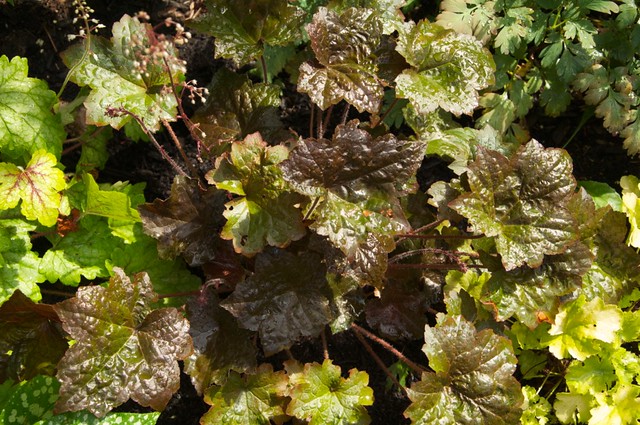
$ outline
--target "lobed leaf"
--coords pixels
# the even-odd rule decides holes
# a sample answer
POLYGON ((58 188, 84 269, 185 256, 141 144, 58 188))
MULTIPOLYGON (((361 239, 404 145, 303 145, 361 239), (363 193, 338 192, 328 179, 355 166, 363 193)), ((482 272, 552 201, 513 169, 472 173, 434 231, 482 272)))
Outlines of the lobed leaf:
POLYGON ((507 338, 496 335, 488 329, 477 332, 473 325, 460 316, 446 317, 441 315, 435 328, 425 326, 425 343, 423 350, 429 359, 429 365, 435 372, 425 372, 420 380, 407 389, 408 395, 412 403, 405 412, 405 417, 410 418, 413 424, 475 424, 482 425, 516 423, 521 415, 523 398, 518 381, 512 376, 516 366, 516 360, 511 343, 507 338))
POLYGON ((191 338, 188 334, 189 323, 175 308, 152 310, 150 305, 156 296, 148 276, 142 273, 135 276, 133 282, 119 269, 114 269, 115 274, 107 288, 97 286, 80 288, 75 298, 58 303, 54 308, 62 321, 63 327, 77 342, 68 350, 58 366, 57 376, 61 383, 60 397, 56 403, 56 412, 88 410, 99 417, 131 398, 142 405, 162 410, 179 386, 179 369, 177 361, 185 359, 192 350, 191 338))
POLYGON ((622 177, 619 184, 622 188, 622 210, 626 215, 629 221, 630 229, 626 242, 630 247, 640 248, 640 178, 631 175, 622 177))

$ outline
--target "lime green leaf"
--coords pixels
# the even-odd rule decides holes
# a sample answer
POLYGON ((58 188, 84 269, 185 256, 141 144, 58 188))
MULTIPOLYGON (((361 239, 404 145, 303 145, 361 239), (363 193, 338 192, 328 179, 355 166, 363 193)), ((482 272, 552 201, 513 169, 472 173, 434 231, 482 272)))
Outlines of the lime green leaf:
POLYGON ((253 373, 242 376, 236 372, 231 371, 227 380, 223 386, 219 387, 215 386, 208 390, 205 396, 205 401, 213 407, 201 418, 201 425, 235 424, 258 425, 269 424, 273 421, 277 424, 282 424, 287 417, 284 413, 284 406, 286 402, 284 395, 287 389, 287 378, 284 371, 274 372, 270 364, 263 364, 253 373))
POLYGON ((208 180, 219 188, 241 196, 226 203, 224 216, 228 219, 220 235, 223 239, 232 240, 235 250, 248 256, 252 256, 261 251, 267 245, 285 247, 292 241, 302 238, 307 232, 302 220, 301 211, 295 206, 302 201, 300 196, 288 190, 288 186, 282 177, 282 172, 278 166, 288 156, 288 150, 283 146, 268 147, 259 134, 255 133, 246 137, 244 141, 233 143, 230 154, 220 157, 216 164, 216 168, 207 175, 208 180))
POLYGON ((622 211, 627 215, 631 228, 626 242, 630 246, 640 248, 640 179, 637 177, 629 175, 630 176, 623 176, 620 181, 620 184, 622 188, 622 211))
POLYGON ((5 425, 14 424, 20 425, 27 424, 33 424, 42 419, 47 419, 53 416, 53 409, 57 396, 60 385, 56 379, 52 377, 39 375, 28 381, 23 381, 14 388, 4 407, 0 412, 0 423, 5 425))
POLYGON ((418 113, 428 113, 441 108, 456 115, 471 114, 478 103, 478 91, 492 84, 495 66, 491 56, 476 39, 470 36, 445 29, 438 25, 421 20, 417 25, 409 24, 400 34, 397 49, 412 67, 401 74, 396 79, 398 97, 408 98, 418 113))
POLYGON ((332 319, 330 302, 332 295, 326 281, 326 267, 322 264, 319 256, 310 252, 298 256, 283 250, 270 249, 255 258, 255 273, 239 284, 231 296, 220 304, 237 318, 242 327, 259 332, 261 343, 266 354, 270 355, 289 347, 300 338, 317 336, 332 319))
POLYGON ((135 276, 133 282, 119 269, 114 269, 115 274, 107 288, 96 286, 79 288, 75 298, 58 303, 54 308, 62 321, 63 327, 76 342, 67 352, 58 365, 58 378, 61 382, 60 397, 56 403, 56 412, 77 411, 85 408, 99 417, 131 398, 142 405, 162 410, 179 386, 179 369, 177 361, 185 359, 191 351, 192 345, 188 330, 188 321, 174 308, 152 310, 150 305, 156 296, 148 276, 142 273, 135 276), (140 379, 131 380, 129 376, 136 376, 140 379))
POLYGON ((640 153, 640 109, 634 109, 629 116, 630 122, 626 128, 621 131, 621 136, 625 138, 623 144, 629 155, 636 155, 640 153))
POLYGON ((21 201, 21 212, 29 220, 37 220, 45 226, 52 226, 56 223, 58 216, 58 211, 61 206, 62 196, 60 191, 67 187, 63 171, 56 167, 58 163, 55 156, 43 149, 35 151, 25 169, 10 163, 0 163, 0 211, 15 207, 21 201))
POLYGON ((524 396, 523 413, 520 419, 520 424, 525 425, 544 425, 549 423, 549 418, 551 411, 551 406, 547 399, 539 395, 536 391, 536 389, 529 386, 523 386, 522 391, 524 396))
POLYGON ((301 419, 309 421, 309 425, 321 425, 325 424, 340 425, 354 424, 363 425, 369 424, 371 420, 364 406, 369 406, 373 404, 373 390, 368 386, 369 378, 368 373, 355 369, 351 369, 347 378, 341 377, 341 367, 333 365, 332 360, 326 359, 322 365, 315 363, 307 363, 301 371, 291 372, 298 368, 289 363, 285 365, 289 374, 291 388, 290 395, 292 399, 287 408, 287 413, 301 419))
POLYGON ((185 371, 190 377, 197 391, 201 394, 212 385, 222 385, 227 379, 230 370, 245 372, 256 366, 256 349, 252 341, 253 332, 239 328, 237 321, 229 312, 219 306, 219 300, 213 288, 207 287, 200 295, 191 299, 187 305, 187 316, 190 322, 190 333, 193 339, 194 351, 185 361, 185 371))
POLYGON ((572 393, 583 394, 590 394, 595 395, 602 392, 605 392, 611 388, 616 380, 616 377, 612 363, 608 358, 601 358, 597 355, 586 358, 583 362, 577 361, 573 361, 566 370, 565 378, 567 386, 572 393))
POLYGON ((45 277, 39 270, 40 259, 37 254, 31 250, 32 246, 29 232, 34 231, 36 226, 23 220, 15 219, 2 219, 0 223, 0 305, 7 301, 17 289, 34 301, 38 301, 42 298, 37 283, 45 281, 45 277))
POLYGON ((640 388, 635 385, 617 385, 611 395, 603 393, 600 397, 596 397, 597 403, 597 407, 591 410, 591 418, 588 425, 632 424, 638 420, 638 412, 640 412, 640 388))
POLYGON ((101 190, 91 174, 86 173, 82 176, 86 189, 86 202, 84 208, 86 214, 96 215, 121 220, 139 222, 140 217, 137 211, 131 207, 131 202, 129 196, 122 192, 110 190, 101 190))
POLYGON ((171 81, 178 83, 184 80, 184 66, 178 57, 172 43, 165 38, 152 36, 153 30, 150 24, 143 24, 137 18, 124 15, 112 28, 113 37, 110 41, 96 35, 86 39, 83 44, 74 45, 61 54, 64 62, 70 69, 71 80, 81 86, 88 86, 92 89, 84 103, 87 110, 86 123, 100 126, 109 125, 118 129, 134 119, 124 111, 134 114, 152 131, 159 130, 161 120, 175 121, 177 102, 170 87, 171 81))
POLYGON ((589 394, 557 393, 554 408, 557 417, 563 424, 575 423, 576 411, 578 420, 583 423, 587 422, 591 416, 590 411, 594 402, 593 396, 589 394))
POLYGON ((374 113, 379 111, 383 96, 383 88, 376 75, 377 69, 373 52, 379 43, 382 30, 382 24, 377 14, 372 9, 348 8, 339 15, 334 11, 321 7, 307 28, 311 42, 311 46, 321 67, 317 67, 309 63, 302 63, 297 87, 300 92, 308 94, 313 102, 323 110, 344 100, 355 107, 360 112, 366 111, 374 113))
POLYGON ((413 424, 433 424, 452 425, 461 423, 483 425, 502 424, 506 425, 516 423, 521 416, 523 397, 518 381, 512 376, 516 366, 516 360, 511 343, 507 338, 496 335, 488 329, 477 332, 473 325, 460 316, 448 317, 441 315, 435 328, 425 326, 425 343, 423 350, 429 359, 429 365, 436 373, 429 372, 423 373, 421 380, 413 384, 408 390, 408 395, 412 403, 404 413, 405 417, 410 418, 413 424))
POLYGON ((591 355, 599 353, 606 345, 614 343, 619 340, 618 332, 621 328, 622 316, 621 310, 616 305, 605 305, 601 299, 597 298, 587 302, 583 294, 575 300, 565 304, 555 318, 555 322, 549 330, 551 337, 549 344, 549 351, 560 359, 571 357, 580 360, 584 360, 591 355))
POLYGON ((199 30, 214 36, 216 57, 232 59, 242 66, 263 55, 265 44, 282 46, 294 43, 300 38, 300 32, 305 14, 303 10, 292 4, 278 0, 252 0, 248 2, 239 2, 232 0, 206 0, 206 11, 188 24, 199 30))
POLYGON ((526 264, 535 268, 542 263, 544 255, 561 254, 577 237, 577 230, 567 204, 575 190, 576 182, 572 175, 572 163, 567 151, 556 149, 546 149, 534 140, 519 149, 509 160, 499 153, 480 148, 473 163, 469 165, 468 182, 471 191, 462 195, 448 205, 457 212, 468 218, 474 230, 496 238, 496 246, 505 268, 510 270, 526 264))
POLYGON ((595 203, 596 208, 602 208, 609 204, 614 211, 622 211, 622 198, 613 188, 606 183, 604 183, 593 181, 581 181, 577 184, 586 190, 587 192, 592 198, 595 203))
POLYGON ((32 379, 36 375, 53 375, 56 365, 67 349, 68 345, 57 322, 58 318, 51 306, 43 304, 35 304, 20 291, 16 291, 9 300, 0 307, 0 381, 4 381, 8 378, 17 381, 32 379))
POLYGON ((25 58, 15 57, 10 61, 4 54, 0 59, 0 159, 10 160, 24 165, 37 150, 44 150, 51 153, 55 158, 59 158, 62 150, 62 143, 65 137, 65 132, 59 116, 52 113, 52 109, 57 100, 54 92, 49 90, 45 82, 37 79, 28 77, 28 64, 25 58))

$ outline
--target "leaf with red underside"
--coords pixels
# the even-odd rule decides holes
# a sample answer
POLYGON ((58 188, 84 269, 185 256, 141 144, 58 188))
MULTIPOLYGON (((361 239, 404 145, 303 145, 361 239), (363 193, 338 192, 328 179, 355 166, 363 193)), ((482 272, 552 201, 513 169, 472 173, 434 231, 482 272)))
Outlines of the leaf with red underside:
POLYGON ((116 269, 108 287, 94 286, 80 288, 74 298, 55 305, 54 309, 62 321, 63 327, 76 342, 67 352, 58 365, 57 377, 61 384, 60 397, 56 404, 56 412, 75 411, 86 409, 100 417, 130 398, 142 405, 162 410, 180 385, 178 360, 184 360, 192 350, 191 338, 188 333, 189 323, 175 308, 152 309, 151 304, 156 297, 149 279, 145 273, 136 274, 132 282, 121 269, 116 269))
POLYGON ((201 295, 191 299, 187 305, 187 316, 190 322, 190 333, 193 339, 194 351, 185 361, 185 372, 189 375, 197 391, 201 394, 212 385, 222 385, 227 379, 230 370, 243 372, 256 367, 256 349, 251 340, 253 333, 239 327, 235 318, 227 311, 219 306, 219 301, 215 292, 210 288, 206 288, 201 295))
POLYGON ((295 255, 286 251, 269 248, 265 253, 259 254, 255 261, 255 273, 239 284, 231 296, 220 304, 237 318, 242 327, 259 333, 261 343, 266 354, 270 355, 289 347, 300 338, 317 336, 332 318, 331 305, 332 294, 326 280, 326 267, 321 263, 321 256, 308 252, 303 255, 295 255))
POLYGON ((355 107, 360 112, 366 111, 374 113, 379 111, 383 95, 383 88, 376 74, 377 70, 373 53, 379 43, 382 32, 382 24, 377 13, 370 9, 358 8, 348 8, 339 15, 334 11, 321 7, 307 27, 313 50, 320 65, 318 66, 306 62, 301 65, 297 91, 308 94, 313 102, 323 110, 344 100, 355 107))
POLYGON ((158 252, 161 258, 174 258, 178 255, 182 255, 190 266, 198 266, 213 260, 222 241, 216 236, 225 224, 222 215, 226 198, 225 192, 210 188, 204 191, 196 182, 188 181, 185 177, 177 175, 174 180, 170 197, 166 200, 156 200, 152 203, 144 204, 138 207, 145 233, 158 240, 158 252))
POLYGON ((36 304, 19 291, 15 291, 9 300, 0 307, 0 381, 11 379, 15 381, 29 380, 37 375, 52 375, 58 362, 62 357, 68 346, 58 322, 60 322, 57 315, 50 305, 36 304))

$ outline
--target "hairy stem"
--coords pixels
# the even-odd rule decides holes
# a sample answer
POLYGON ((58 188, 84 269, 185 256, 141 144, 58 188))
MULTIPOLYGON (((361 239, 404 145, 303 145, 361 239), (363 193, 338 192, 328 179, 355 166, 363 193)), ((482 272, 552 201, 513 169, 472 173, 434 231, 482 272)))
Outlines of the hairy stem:
POLYGON ((184 150, 180 141, 173 130, 171 126, 167 121, 163 119, 162 121, 163 125, 167 130, 171 138, 179 152, 183 160, 189 169, 192 177, 195 181, 199 179, 199 173, 191 162, 188 158, 184 150))
POLYGON ((380 358, 374 351, 370 345, 359 332, 355 332, 356 336, 365 349, 378 365, 391 381, 400 389, 406 394, 406 388, 404 388, 393 374, 389 370, 382 360, 380 358))

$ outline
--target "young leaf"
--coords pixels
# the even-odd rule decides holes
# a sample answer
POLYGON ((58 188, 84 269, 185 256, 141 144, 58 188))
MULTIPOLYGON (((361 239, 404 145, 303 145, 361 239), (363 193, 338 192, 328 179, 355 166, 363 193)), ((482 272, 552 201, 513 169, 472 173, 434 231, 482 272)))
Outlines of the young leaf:
POLYGON ((65 132, 59 115, 52 114, 52 108, 57 99, 55 93, 49 89, 44 81, 28 77, 28 64, 26 58, 14 57, 10 62, 6 55, 1 55, 0 63, 0 159, 9 160, 16 163, 25 164, 36 151, 43 150, 51 153, 54 158, 59 158, 62 150, 62 143, 65 137, 65 132))
POLYGON ((60 397, 56 403, 56 412, 75 411, 85 408, 99 417, 131 398, 142 405, 162 410, 179 386, 179 369, 177 361, 185 359, 191 351, 192 347, 188 321, 174 308, 152 310, 150 305, 156 296, 148 276, 142 273, 135 276, 133 282, 119 269, 114 269, 115 276, 111 279, 108 288, 97 286, 80 288, 74 298, 53 306, 63 322, 63 327, 76 342, 67 352, 59 364, 57 376, 61 383, 60 397))
POLYGON ((534 140, 519 149, 510 159, 497 152, 479 148, 474 162, 469 165, 468 180, 470 191, 460 196, 448 205, 458 213, 468 218, 474 230, 496 238, 496 246, 505 268, 511 270, 525 264, 535 268, 542 263, 544 256, 562 253, 577 237, 577 230, 567 204, 576 186, 572 173, 571 159, 566 151, 555 149, 546 149, 534 140))
POLYGON ((317 363, 305 364, 304 369, 300 370, 299 366, 288 362, 285 364, 289 377, 291 388, 290 395, 292 399, 287 408, 287 414, 292 415, 300 419, 309 421, 309 425, 320 425, 325 424, 340 425, 344 424, 363 425, 369 424, 371 420, 365 407, 373 404, 373 390, 368 386, 369 378, 368 373, 354 369, 350 369, 348 378, 341 377, 341 367, 333 365, 332 360, 326 359, 321 366, 317 363))
POLYGON ((258 255, 255 261, 255 273, 239 284, 231 296, 220 304, 237 318, 242 327, 259 332, 260 340, 266 355, 270 355, 289 347, 300 338, 317 336, 331 319, 330 299, 333 297, 326 280, 326 268, 321 262, 320 257, 312 253, 298 256, 283 250, 272 249, 258 255))
POLYGON ((414 383, 407 391, 412 403, 405 412, 405 417, 410 418, 413 424, 431 424, 436 423, 453 425, 458 423, 483 425, 516 423, 521 416, 523 397, 518 381, 512 376, 516 366, 516 360, 511 343, 507 338, 496 335, 488 329, 477 332, 473 325, 460 316, 452 317, 440 316, 436 328, 425 326, 425 343, 423 350, 429 359, 429 365, 436 373, 429 372, 423 373, 421 381, 414 383))
POLYGON ((141 23, 137 18, 124 15, 112 28, 113 36, 110 41, 96 35, 86 39, 82 45, 74 45, 62 53, 63 62, 70 68, 70 79, 80 86, 89 86, 92 90, 84 102, 87 112, 86 120, 88 124, 100 126, 109 125, 118 129, 133 120, 133 116, 120 112, 125 110, 139 117, 148 129, 155 131, 159 129, 161 120, 175 121, 177 103, 170 86, 171 78, 175 84, 184 80, 184 67, 177 55, 173 44, 164 38, 155 36, 151 25, 141 23))
POLYGON ((174 179, 171 190, 171 196, 166 200, 159 200, 139 206, 139 210, 145 233, 158 240, 158 252, 160 257, 166 259, 182 255, 190 266, 197 266, 207 263, 215 258, 220 241, 216 236, 222 228, 224 223, 221 217, 223 212, 226 196, 224 192, 211 188, 205 191, 201 189, 197 183, 188 181, 185 177, 177 175, 174 179))
POLYGON ((300 29, 303 23, 304 11, 293 4, 276 0, 252 0, 248 2, 239 2, 232 0, 207 0, 205 13, 189 23, 190 26, 214 36, 216 57, 232 59, 242 66, 263 55, 265 44, 282 46, 294 43, 300 38, 300 29))
POLYGON ((457 33, 426 21, 420 21, 417 25, 409 24, 400 34, 397 49, 412 67, 406 70, 395 79, 398 97, 407 98, 419 113, 425 114, 441 108, 458 116, 462 114, 471 114, 478 103, 478 91, 492 84, 495 66, 491 56, 476 39, 470 36, 457 33))
POLYGON ((202 417, 200 423, 204 425, 233 424, 259 425, 272 423, 282 424, 287 418, 283 411, 286 400, 284 394, 287 388, 287 377, 283 371, 275 372, 270 364, 262 364, 255 373, 247 374, 244 377, 232 370, 227 380, 222 387, 211 387, 205 396, 205 401, 213 407, 202 417))
POLYGON ((202 394, 212 385, 224 385, 230 370, 242 373, 256 367, 256 349, 251 340, 253 333, 240 328, 234 317, 227 311, 219 306, 219 301, 215 292, 207 287, 200 296, 192 298, 187 305, 187 316, 190 322, 190 333, 193 339, 194 351, 185 361, 185 372, 189 375, 198 393, 202 394))
POLYGON ((46 279, 39 269, 40 257, 32 250, 32 245, 29 232, 35 230, 36 226, 21 219, 1 219, 0 224, 0 306, 9 299, 14 292, 18 290, 34 301, 38 301, 42 298, 37 283, 42 282, 46 279))
POLYGON ((285 247, 292 241, 302 238, 306 233, 301 212, 295 205, 303 200, 296 194, 289 191, 278 164, 287 158, 288 150, 283 146, 268 147, 258 132, 246 137, 244 141, 232 144, 231 154, 220 157, 216 164, 216 168, 206 175, 208 180, 219 188, 241 196, 226 203, 225 215, 227 222, 222 230, 221 238, 233 241, 235 251, 251 257, 261 251, 268 244, 272 246, 285 247))
POLYGON ((35 304, 20 291, 16 291, 9 300, 0 307, 0 381, 11 379, 17 381, 28 380, 37 375, 52 375, 58 362, 62 357, 68 346, 58 323, 58 317, 49 305, 35 304))
POLYGON ((60 191, 67 187, 63 171, 56 167, 58 163, 55 156, 41 148, 35 152, 25 168, 19 167, 11 163, 0 163, 0 211, 15 207, 21 201, 21 212, 29 220, 37 220, 45 226, 53 226, 56 222, 61 206, 62 196, 60 191))
POLYGON ((535 388, 528 386, 524 386, 522 389, 524 397, 523 409, 523 413, 520 419, 520 423, 523 425, 539 425, 549 423, 551 411, 551 406, 547 399, 538 394, 535 388))
POLYGON ((382 31, 382 24, 377 14, 372 9, 349 8, 339 14, 322 6, 314 16, 312 22, 307 26, 312 48, 321 67, 306 62, 301 65, 297 87, 299 92, 307 93, 313 102, 323 110, 344 100, 355 107, 360 112, 367 111, 374 114, 379 111, 383 96, 383 88, 376 75, 377 69, 374 59, 373 52, 379 43, 382 31))

